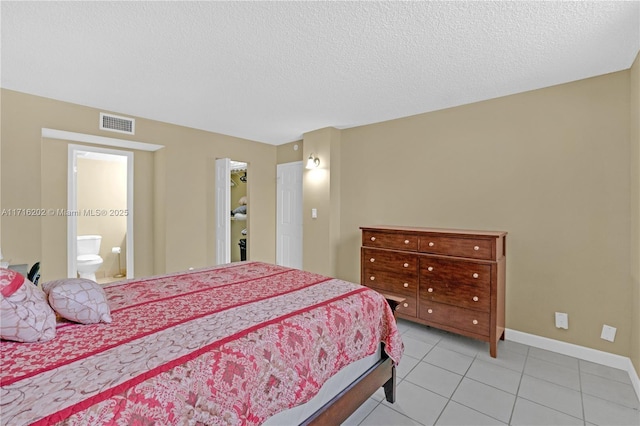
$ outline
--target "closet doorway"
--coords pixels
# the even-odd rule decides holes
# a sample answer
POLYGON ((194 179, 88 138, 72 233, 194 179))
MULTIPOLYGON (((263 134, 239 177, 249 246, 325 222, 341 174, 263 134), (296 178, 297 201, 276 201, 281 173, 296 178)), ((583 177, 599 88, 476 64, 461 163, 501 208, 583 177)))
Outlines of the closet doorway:
POLYGON ((216 189, 215 193, 216 211, 216 264, 222 264, 241 261, 248 259, 248 243, 249 239, 248 224, 248 163, 232 160, 228 158, 216 159, 216 189))

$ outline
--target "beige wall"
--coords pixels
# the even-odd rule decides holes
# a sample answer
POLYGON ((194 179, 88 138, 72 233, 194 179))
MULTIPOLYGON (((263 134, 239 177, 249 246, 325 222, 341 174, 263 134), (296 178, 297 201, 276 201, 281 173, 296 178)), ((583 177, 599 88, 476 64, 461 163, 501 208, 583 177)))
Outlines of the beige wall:
POLYGON ((302 140, 297 141, 277 146, 277 164, 282 164, 291 162, 302 161, 303 157, 302 140))
POLYGON ((634 364, 636 371, 640 373, 640 53, 636 58, 630 72, 630 139, 631 153, 630 157, 631 171, 631 197, 631 233, 631 293, 632 312, 631 329, 631 351, 630 356, 634 364))
MULTIPOLYGON (((66 141, 52 141, 41 137, 42 127, 164 145, 162 149, 154 153, 134 151, 134 238, 135 276, 141 276, 215 264, 214 224, 215 208, 212 197, 214 182, 213 165, 216 158, 228 157, 249 163, 249 174, 255 176, 255 181, 249 188, 252 205, 256 213, 250 219, 252 242, 249 248, 249 257, 254 260, 275 261, 275 179, 276 147, 269 145, 199 130, 138 118, 134 137, 98 130, 98 119, 100 110, 2 89, 1 170, 2 189, 0 203, 2 208, 66 208, 66 141)), ((38 260, 43 262, 43 280, 66 276, 66 251, 58 248, 66 246, 66 217, 2 217, 1 246, 6 257, 14 263, 32 263, 38 260)))
POLYGON ((102 237, 99 255, 103 258, 103 263, 96 272, 96 277, 112 277, 126 270, 126 263, 127 201, 127 163, 122 161, 77 158, 77 206, 79 214, 77 218, 77 235, 98 235, 102 237), (87 211, 94 212, 102 209, 115 212, 123 212, 120 214, 96 215, 86 213, 87 211), (111 253, 113 247, 121 247, 120 262, 118 254, 111 253))
MULTIPOLYGON (((632 327, 632 306, 629 282, 630 261, 629 160, 629 72, 625 71, 590 79, 431 113, 341 131, 341 232, 337 276, 359 282, 360 225, 388 224, 496 230, 508 231, 506 315, 507 328, 623 355, 629 356, 632 327), (555 328, 553 314, 557 311, 569 313, 569 331, 555 328), (603 323, 618 328, 615 344, 599 338, 603 323)), ((314 249, 305 243, 305 258, 324 254, 306 251, 314 249)))

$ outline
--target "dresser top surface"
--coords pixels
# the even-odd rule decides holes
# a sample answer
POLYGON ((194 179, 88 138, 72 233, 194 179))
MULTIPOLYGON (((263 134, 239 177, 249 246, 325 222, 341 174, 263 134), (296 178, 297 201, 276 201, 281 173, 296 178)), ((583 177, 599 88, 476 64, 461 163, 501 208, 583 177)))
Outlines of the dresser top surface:
POLYGON ((381 225, 376 225, 374 226, 361 226, 360 230, 384 231, 397 232, 414 232, 433 233, 470 236, 472 235, 481 236, 500 237, 508 235, 506 231, 469 230, 465 229, 438 228, 420 227, 399 226, 381 225))

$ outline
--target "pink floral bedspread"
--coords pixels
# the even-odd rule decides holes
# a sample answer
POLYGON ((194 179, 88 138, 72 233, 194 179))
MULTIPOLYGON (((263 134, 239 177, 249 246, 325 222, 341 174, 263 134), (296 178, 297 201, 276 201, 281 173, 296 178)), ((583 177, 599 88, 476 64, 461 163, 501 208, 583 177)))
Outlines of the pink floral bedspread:
POLYGON ((242 262, 202 270, 118 283, 105 287, 114 321, 110 324, 66 324, 58 327, 56 339, 42 343, 1 342, 0 401, 1 423, 6 425, 43 424, 92 424, 135 425, 157 424, 254 425, 281 411, 307 401, 316 394, 324 382, 346 365, 375 352, 381 342, 385 343, 385 351, 397 363, 401 358, 403 347, 392 313, 382 295, 359 285, 311 273, 258 262, 242 262))

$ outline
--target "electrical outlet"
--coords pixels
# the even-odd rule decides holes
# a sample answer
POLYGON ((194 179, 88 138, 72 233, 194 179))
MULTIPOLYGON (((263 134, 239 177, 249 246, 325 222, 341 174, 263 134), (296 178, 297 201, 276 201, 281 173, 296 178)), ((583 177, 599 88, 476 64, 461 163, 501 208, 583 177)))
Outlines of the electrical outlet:
POLYGON ((609 326, 605 324, 602 329, 601 338, 608 341, 613 342, 614 342, 617 329, 615 327, 609 326))
POLYGON ((556 312, 555 315, 555 320, 556 326, 557 328, 568 329, 568 314, 566 313, 556 312))

